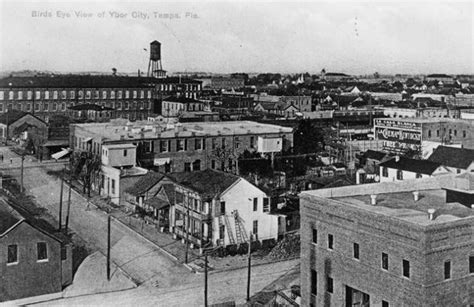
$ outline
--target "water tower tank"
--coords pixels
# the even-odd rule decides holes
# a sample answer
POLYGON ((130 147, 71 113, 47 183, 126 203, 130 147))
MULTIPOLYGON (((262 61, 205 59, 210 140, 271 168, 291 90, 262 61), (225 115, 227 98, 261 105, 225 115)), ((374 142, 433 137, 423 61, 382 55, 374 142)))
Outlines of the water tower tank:
POLYGON ((151 42, 150 45, 150 60, 155 61, 161 60, 161 43, 155 40, 156 41, 151 42))

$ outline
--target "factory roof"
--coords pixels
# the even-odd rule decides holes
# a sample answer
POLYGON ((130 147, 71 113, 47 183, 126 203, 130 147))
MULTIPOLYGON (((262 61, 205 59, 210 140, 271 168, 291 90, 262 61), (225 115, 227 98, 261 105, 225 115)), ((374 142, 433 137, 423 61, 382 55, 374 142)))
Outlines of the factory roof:
POLYGON ((470 124, 474 123, 474 121, 465 119, 451 118, 447 118, 425 117, 409 117, 407 118, 376 118, 377 121, 392 121, 399 122, 420 123, 441 123, 445 122, 458 123, 470 123, 470 124))
POLYGON ((249 121, 198 122, 183 123, 175 124, 158 123, 149 121, 139 121, 132 123, 123 124, 118 121, 115 122, 97 123, 73 124, 74 128, 86 132, 88 137, 100 137, 107 141, 128 141, 140 139, 155 139, 183 137, 227 136, 236 135, 246 135, 250 134, 254 135, 288 133, 292 133, 292 128, 277 126, 278 125, 265 124, 249 121))
POLYGON ((324 189, 302 192, 300 196, 311 203, 315 197, 330 199, 336 203, 333 204, 345 205, 351 208, 389 217, 420 226, 427 226, 455 221, 464 218, 474 218, 474 210, 458 202, 448 201, 446 195, 448 190, 454 190, 471 196, 474 191, 474 175, 463 175, 458 176, 447 175, 431 178, 359 185, 328 189, 324 189), (428 214, 428 209, 435 209, 434 220, 429 220, 428 214), (376 204, 372 206, 371 199, 374 195, 376 199, 376 204), (414 197, 414 192, 418 193, 418 201, 414 197))
POLYGON ((10 77, 0 78, 0 88, 144 88, 153 87, 157 84, 184 83, 182 84, 191 83, 201 84, 201 81, 187 78, 174 77, 160 78, 125 76, 103 75, 44 75, 40 76, 18 77, 10 77))

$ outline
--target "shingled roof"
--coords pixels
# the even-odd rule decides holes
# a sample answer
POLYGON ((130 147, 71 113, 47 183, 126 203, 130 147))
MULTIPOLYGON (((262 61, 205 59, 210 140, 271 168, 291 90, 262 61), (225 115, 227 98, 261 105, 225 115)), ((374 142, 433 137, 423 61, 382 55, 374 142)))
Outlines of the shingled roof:
POLYGON ((443 146, 438 146, 428 159, 430 161, 436 162, 449 167, 453 167, 461 169, 467 169, 474 161, 474 149, 459 148, 443 146))
POLYGON ((207 169, 203 171, 183 172, 167 174, 170 179, 179 184, 195 191, 200 194, 204 199, 208 200, 218 195, 224 191, 241 178, 240 177, 227 173, 207 169))
POLYGON ((363 155, 365 158, 370 159, 381 161, 383 158, 387 156, 387 153, 384 152, 371 150, 369 148, 363 155))
POLYGON ((441 166, 441 164, 436 162, 425 160, 420 160, 407 158, 403 157, 399 157, 398 162, 396 157, 386 161, 379 164, 380 166, 395 169, 413 172, 416 173, 431 175, 437 168, 441 166))
POLYGON ((140 196, 147 192, 149 190, 160 181, 164 178, 164 175, 160 173, 156 172, 148 172, 147 174, 143 176, 133 185, 124 191, 128 193, 135 196, 140 196))

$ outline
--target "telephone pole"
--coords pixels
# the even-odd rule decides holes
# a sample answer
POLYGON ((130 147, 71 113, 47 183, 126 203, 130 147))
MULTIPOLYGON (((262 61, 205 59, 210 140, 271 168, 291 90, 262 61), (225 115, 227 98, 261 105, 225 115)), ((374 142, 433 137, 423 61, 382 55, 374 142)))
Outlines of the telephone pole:
POLYGON ((24 165, 25 153, 23 152, 21 156, 21 165, 20 182, 20 192, 23 192, 24 190, 24 165))
POLYGON ((70 178, 69 183, 68 197, 67 208, 66 221, 65 223, 66 235, 68 231, 69 219, 70 212, 71 198, 72 182, 72 178, 70 178))
POLYGON ((205 259, 204 274, 204 306, 207 307, 208 305, 208 256, 206 251, 205 255, 205 259))
POLYGON ((60 197, 59 206, 59 224, 58 231, 61 231, 62 225, 62 208, 63 194, 64 176, 64 170, 63 173, 61 177, 60 197))
POLYGON ((111 237, 111 217, 109 214, 108 218, 107 237, 107 280, 110 281, 110 265, 111 243, 110 235, 111 237))
POLYGON ((184 229, 186 233, 185 239, 186 243, 185 257, 185 261, 186 265, 188 263, 189 243, 188 238, 189 240, 189 226, 190 220, 189 213, 190 215, 189 208, 189 193, 190 192, 186 193, 186 200, 185 198, 187 211, 186 216, 186 223, 182 223, 185 224, 185 229, 184 229))
POLYGON ((252 237, 252 233, 251 231, 249 237, 248 256, 248 269, 247 288, 247 294, 246 301, 249 302, 250 300, 250 292, 251 274, 251 247, 252 237))

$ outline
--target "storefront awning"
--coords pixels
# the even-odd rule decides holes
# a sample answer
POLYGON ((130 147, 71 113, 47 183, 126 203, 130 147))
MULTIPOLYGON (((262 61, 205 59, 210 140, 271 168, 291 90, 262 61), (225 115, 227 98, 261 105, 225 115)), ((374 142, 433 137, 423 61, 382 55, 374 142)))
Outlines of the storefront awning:
POLYGON ((62 150, 56 153, 51 155, 52 158, 56 160, 63 158, 70 154, 72 151, 72 150, 68 148, 66 149, 62 148, 62 150))
POLYGON ((155 158, 154 161, 154 165, 156 166, 165 165, 166 163, 170 163, 170 158, 155 158))

